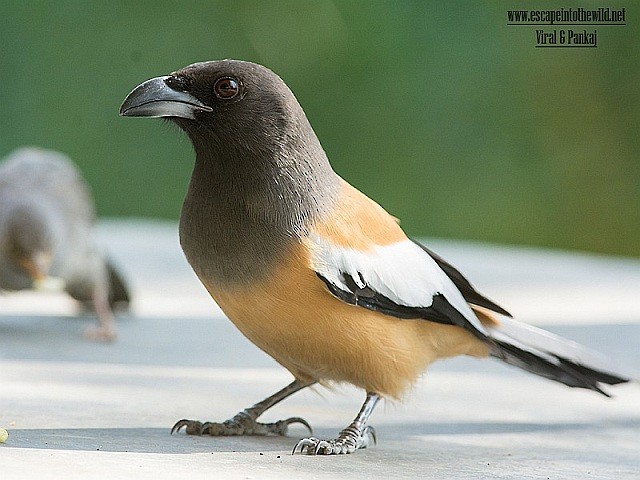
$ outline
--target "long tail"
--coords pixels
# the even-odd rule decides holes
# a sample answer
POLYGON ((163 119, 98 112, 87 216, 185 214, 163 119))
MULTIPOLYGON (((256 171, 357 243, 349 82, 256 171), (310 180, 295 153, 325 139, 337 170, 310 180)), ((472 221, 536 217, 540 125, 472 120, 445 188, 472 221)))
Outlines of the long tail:
POLYGON ((569 386, 593 390, 607 396, 611 396, 601 389, 601 384, 613 385, 628 382, 629 378, 617 373, 607 358, 575 342, 563 338, 541 329, 507 318, 500 318, 498 326, 489 329, 489 334, 493 341, 490 354, 506 363, 569 386))

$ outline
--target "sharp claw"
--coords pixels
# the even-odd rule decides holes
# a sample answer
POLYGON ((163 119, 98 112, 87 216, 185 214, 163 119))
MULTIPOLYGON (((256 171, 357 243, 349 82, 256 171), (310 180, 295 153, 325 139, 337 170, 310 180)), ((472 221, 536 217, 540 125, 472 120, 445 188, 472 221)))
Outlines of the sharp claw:
POLYGON ((367 426, 364 431, 362 435, 370 435, 373 441, 373 445, 377 445, 377 434, 375 428, 371 426, 367 426))
POLYGON ((186 427, 189 421, 190 420, 183 419, 175 423, 171 430, 171 434, 178 433, 181 429, 182 427, 186 427))
POLYGON ((185 427, 186 433, 189 435, 202 435, 202 423, 198 421, 194 421, 185 419, 182 419, 173 426, 171 430, 171 435, 180 431, 182 427, 185 427))
POLYGON ((318 442, 316 446, 313 455, 318 455, 322 449, 323 453, 323 454, 330 453, 331 449, 331 444, 328 442, 323 440, 319 442, 318 442))
POLYGON ((293 452, 292 450, 292 455, 295 455, 299 447, 299 453, 303 455, 305 447, 313 446, 316 441, 318 440, 313 437, 309 437, 311 438, 305 438, 300 440, 294 447, 293 452))
POLYGON ((283 421, 286 427, 296 423, 302 424, 304 426, 308 429, 310 435, 314 434, 312 428, 306 420, 300 417, 293 417, 283 421))

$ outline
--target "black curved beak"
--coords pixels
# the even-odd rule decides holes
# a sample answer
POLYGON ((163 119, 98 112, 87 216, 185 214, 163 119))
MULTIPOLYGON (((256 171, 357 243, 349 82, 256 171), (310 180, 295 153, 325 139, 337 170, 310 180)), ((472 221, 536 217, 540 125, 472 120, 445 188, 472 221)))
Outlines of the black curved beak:
POLYGON ((169 87, 165 81, 169 76, 161 76, 146 81, 136 87, 125 99, 119 110, 120 116, 143 117, 177 117, 191 119, 195 119, 195 112, 212 112, 212 108, 204 104, 187 92, 175 90, 169 87))

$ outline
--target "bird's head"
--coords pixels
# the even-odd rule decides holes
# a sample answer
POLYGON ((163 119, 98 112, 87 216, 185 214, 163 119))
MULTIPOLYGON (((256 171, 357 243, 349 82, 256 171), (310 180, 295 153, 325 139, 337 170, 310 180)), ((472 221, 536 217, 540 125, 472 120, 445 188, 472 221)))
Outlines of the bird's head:
POLYGON ((222 60, 196 63, 167 75, 150 79, 137 86, 125 99, 120 109, 120 115, 135 117, 165 117, 177 124, 191 139, 197 153, 222 149, 259 154, 291 147, 295 148, 310 137, 317 142, 305 115, 294 96, 287 86, 275 73, 263 66, 248 62, 233 60, 222 60))
POLYGON ((35 209, 18 207, 13 209, 3 226, 0 241, 4 253, 3 257, 8 261, 7 274, 12 272, 16 280, 21 279, 25 289, 36 282, 41 281, 47 277, 53 260, 53 253, 55 246, 55 241, 45 215, 35 209))
POLYGON ((339 178, 332 170, 326 155, 296 98, 280 77, 265 67, 245 61, 221 60, 193 64, 167 75, 150 79, 137 86, 125 99, 120 109, 120 115, 130 117, 163 117, 176 124, 189 136, 196 153, 196 162, 181 216, 181 241, 186 242, 191 238, 202 237, 202 241, 211 243, 225 235, 229 236, 229 244, 237 244, 237 232, 250 225, 246 238, 262 238, 275 243, 300 234, 315 217, 328 210, 339 190, 339 178))

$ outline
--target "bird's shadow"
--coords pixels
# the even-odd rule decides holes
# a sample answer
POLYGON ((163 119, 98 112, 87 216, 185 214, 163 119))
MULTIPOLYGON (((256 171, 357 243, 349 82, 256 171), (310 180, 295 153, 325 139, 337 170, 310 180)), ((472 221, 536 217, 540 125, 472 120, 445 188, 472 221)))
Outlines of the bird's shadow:
MULTIPOLYGON (((213 437, 207 436, 198 437, 181 434, 171 435, 167 428, 79 428, 77 429, 18 429, 10 431, 10 436, 4 447, 82 451, 94 451, 175 454, 238 452, 290 452, 298 440, 308 434, 303 430, 292 432, 287 437, 271 436, 213 437)), ((395 442, 399 441, 406 442, 412 437, 419 435, 424 438, 453 434, 470 435, 494 435, 518 433, 522 434, 544 432, 574 432, 579 435, 583 435, 585 431, 601 429, 602 425, 598 423, 526 423, 504 422, 445 422, 441 423, 422 423, 383 425, 377 429, 378 440, 384 445, 384 441, 395 442)), ((607 427, 629 428, 636 430, 640 428, 640 419, 619 419, 612 424, 608 422, 607 427)), ((314 431, 314 435, 320 438, 331 438, 338 434, 337 430, 322 428, 314 431)))
POLYGON ((10 435, 4 447, 64 450, 175 454, 207 453, 222 452, 257 452, 291 450, 298 439, 304 435, 301 430, 300 436, 279 437, 275 436, 253 436, 233 437, 190 436, 182 433, 171 435, 169 428, 81 428, 59 429, 10 429, 10 435))

